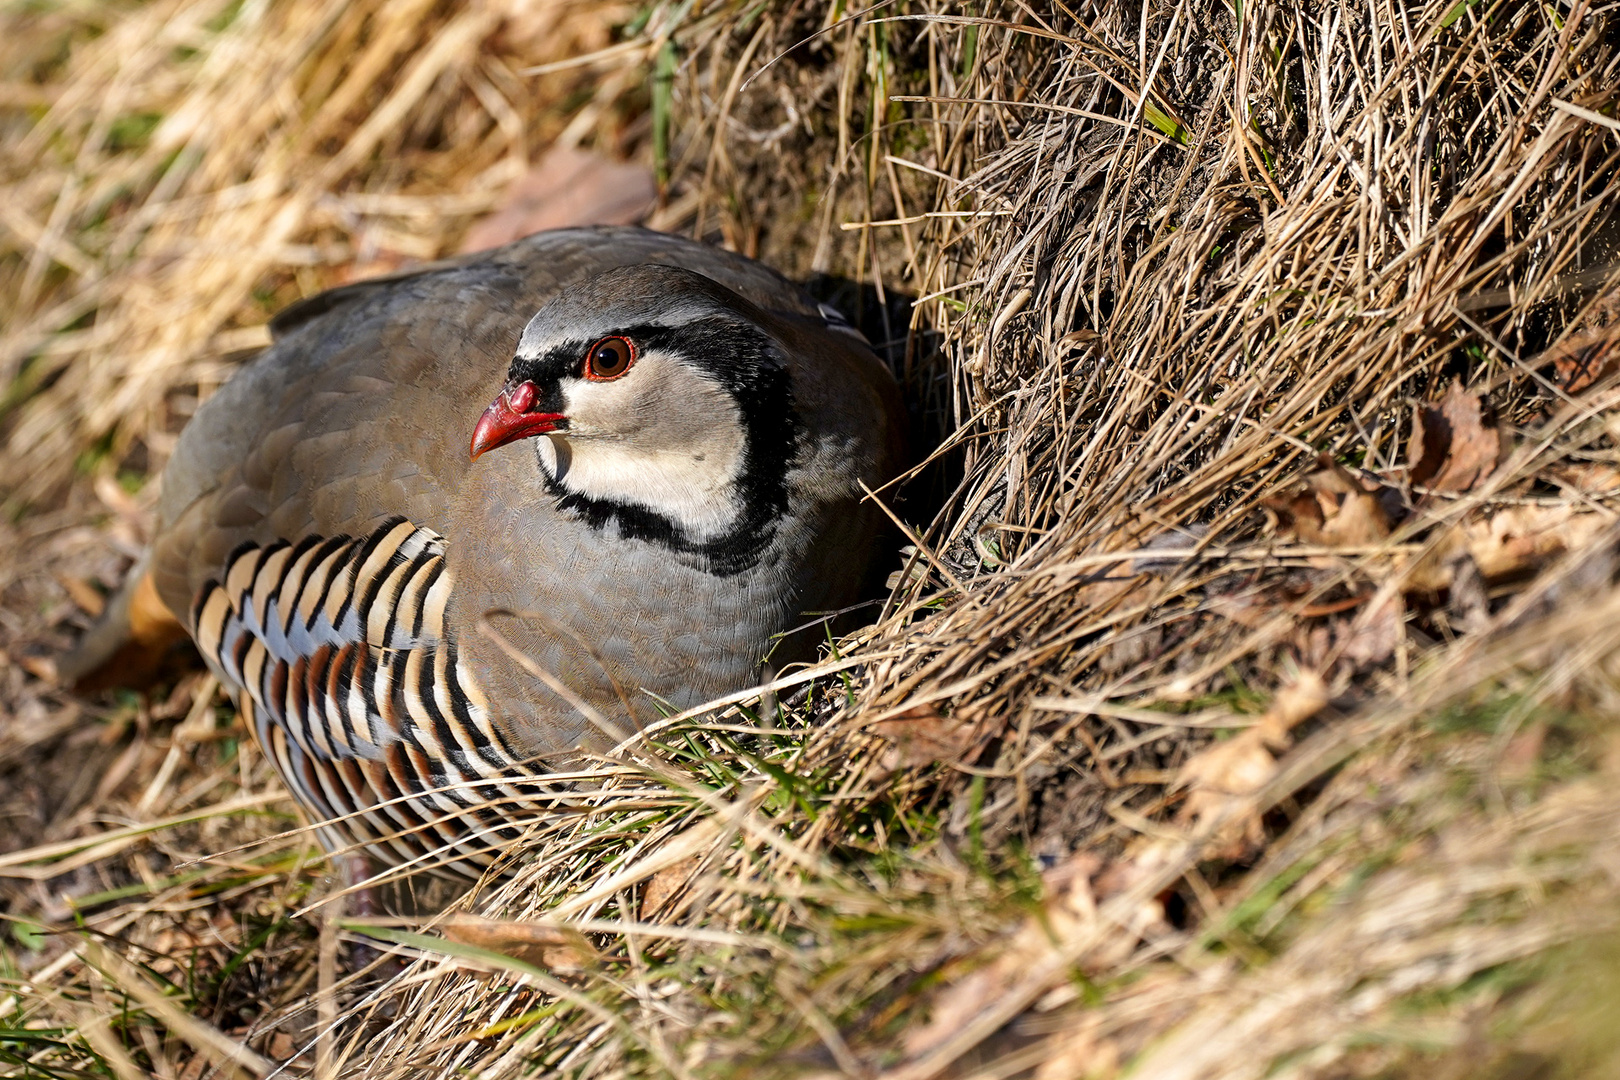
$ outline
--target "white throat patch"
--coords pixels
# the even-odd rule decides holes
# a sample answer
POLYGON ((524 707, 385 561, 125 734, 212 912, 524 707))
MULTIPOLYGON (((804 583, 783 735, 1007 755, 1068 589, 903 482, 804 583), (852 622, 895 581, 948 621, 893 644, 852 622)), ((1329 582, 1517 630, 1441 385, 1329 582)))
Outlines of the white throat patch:
POLYGON ((716 439, 714 445, 685 452, 644 452, 618 444, 570 439, 560 434, 535 439, 537 456, 548 475, 563 489, 594 499, 639 505, 670 520, 694 541, 701 542, 722 536, 734 526, 742 510, 732 485, 741 470, 742 432, 736 429, 736 442, 716 439))
POLYGON ((667 518, 692 540, 700 543, 723 535, 736 525, 744 509, 735 485, 743 469, 746 438, 740 409, 723 387, 669 357, 652 354, 639 357, 636 370, 624 379, 606 383, 566 380, 563 389, 569 429, 534 439, 540 467, 563 489, 593 499, 637 505, 667 518))

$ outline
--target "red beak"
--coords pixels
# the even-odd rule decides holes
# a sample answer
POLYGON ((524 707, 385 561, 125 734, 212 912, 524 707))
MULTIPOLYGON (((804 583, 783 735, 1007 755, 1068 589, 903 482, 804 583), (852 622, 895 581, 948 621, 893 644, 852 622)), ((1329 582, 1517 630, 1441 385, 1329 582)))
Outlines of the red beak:
POLYGON ((474 461, 484 452, 517 440, 547 433, 556 430, 566 419, 563 414, 528 411, 538 402, 538 390, 532 382, 526 381, 504 390, 485 411, 476 425, 469 450, 474 461))

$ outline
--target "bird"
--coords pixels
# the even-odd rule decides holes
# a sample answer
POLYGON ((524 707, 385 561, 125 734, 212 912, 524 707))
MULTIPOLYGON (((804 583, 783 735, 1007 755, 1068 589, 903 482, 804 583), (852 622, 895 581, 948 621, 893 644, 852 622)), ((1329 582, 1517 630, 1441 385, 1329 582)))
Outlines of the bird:
POLYGON ((546 231, 486 252, 329 290, 296 303, 271 320, 272 342, 199 407, 182 432, 163 473, 153 540, 112 609, 123 621, 62 666, 83 673, 140 623, 189 635, 328 849, 400 871, 478 878, 522 835, 519 821, 555 805, 548 772, 669 714, 757 684, 763 665, 813 658, 814 636, 789 631, 859 598, 888 526, 868 494, 898 476, 906 457, 905 415, 895 378, 845 318, 763 264, 696 241, 629 226, 546 231))

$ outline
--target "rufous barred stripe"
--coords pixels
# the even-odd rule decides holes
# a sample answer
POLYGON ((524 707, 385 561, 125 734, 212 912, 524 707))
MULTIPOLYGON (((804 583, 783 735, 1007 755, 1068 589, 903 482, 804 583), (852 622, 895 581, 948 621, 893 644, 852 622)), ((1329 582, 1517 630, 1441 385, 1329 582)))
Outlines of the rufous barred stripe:
POLYGON ((395 517, 363 537, 307 537, 296 544, 242 545, 197 595, 190 615, 195 638, 210 668, 233 693, 255 739, 315 821, 328 848, 361 847, 382 862, 476 877, 493 861, 501 842, 521 835, 514 823, 544 812, 551 803, 492 722, 487 702, 444 630, 444 614, 454 583, 444 564, 444 540, 432 531, 395 517))

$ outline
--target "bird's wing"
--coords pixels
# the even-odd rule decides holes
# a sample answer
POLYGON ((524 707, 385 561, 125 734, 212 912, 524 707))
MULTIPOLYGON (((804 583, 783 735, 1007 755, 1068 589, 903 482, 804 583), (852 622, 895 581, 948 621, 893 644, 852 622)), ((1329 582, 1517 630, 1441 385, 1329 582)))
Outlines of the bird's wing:
POLYGON ((487 704, 444 633, 443 614, 452 584, 445 570, 442 537, 403 518, 393 518, 364 536, 305 536, 296 543, 244 544, 199 592, 190 617, 199 650, 222 683, 231 689, 258 742, 318 819, 343 821, 348 833, 380 851, 388 862, 486 860, 492 838, 512 839, 520 808, 535 803, 534 785, 511 782, 522 761, 492 722, 487 704))

